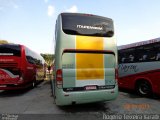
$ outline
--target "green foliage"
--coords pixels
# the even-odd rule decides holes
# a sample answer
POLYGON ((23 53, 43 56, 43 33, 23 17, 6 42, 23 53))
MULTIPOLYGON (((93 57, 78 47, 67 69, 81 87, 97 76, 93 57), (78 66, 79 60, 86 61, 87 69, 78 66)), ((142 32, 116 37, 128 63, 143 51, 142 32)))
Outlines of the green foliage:
POLYGON ((0 44, 7 44, 9 42, 6 40, 0 40, 0 44))
POLYGON ((54 54, 43 54, 41 53, 42 56, 45 60, 48 66, 51 66, 53 63, 54 58, 54 54))

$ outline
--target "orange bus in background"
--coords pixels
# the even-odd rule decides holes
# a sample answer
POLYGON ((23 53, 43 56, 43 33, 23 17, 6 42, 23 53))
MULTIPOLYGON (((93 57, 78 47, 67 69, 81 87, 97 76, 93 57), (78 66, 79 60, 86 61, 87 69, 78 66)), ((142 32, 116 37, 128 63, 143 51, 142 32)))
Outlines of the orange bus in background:
POLYGON ((38 80, 44 80, 45 76, 46 76, 45 67, 45 61, 42 56, 34 52, 25 46, 24 45, 16 44, 1 44, 0 47, 0 90, 8 90, 24 88, 31 86, 34 87, 36 84, 38 80))

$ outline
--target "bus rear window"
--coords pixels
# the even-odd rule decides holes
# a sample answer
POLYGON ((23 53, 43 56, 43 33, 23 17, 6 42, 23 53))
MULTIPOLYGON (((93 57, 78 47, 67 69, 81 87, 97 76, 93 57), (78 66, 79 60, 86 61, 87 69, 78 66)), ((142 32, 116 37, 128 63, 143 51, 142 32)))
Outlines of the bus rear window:
POLYGON ((98 16, 92 15, 82 14, 66 13, 62 13, 62 28, 64 32, 64 33, 74 35, 82 35, 91 36, 108 37, 112 37, 114 33, 113 24, 113 23, 112 19, 98 16))
POLYGON ((21 56, 21 54, 20 45, 4 44, 3 44, 1 45, 0 46, 0 56, 21 56))

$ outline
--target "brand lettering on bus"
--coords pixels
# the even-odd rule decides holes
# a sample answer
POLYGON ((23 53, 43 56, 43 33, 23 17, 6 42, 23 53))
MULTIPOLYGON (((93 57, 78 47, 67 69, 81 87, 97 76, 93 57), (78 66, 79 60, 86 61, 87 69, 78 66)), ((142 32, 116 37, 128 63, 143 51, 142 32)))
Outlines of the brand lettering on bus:
POLYGON ((74 65, 72 64, 64 64, 63 63, 62 68, 74 68, 74 65))
POLYGON ((133 71, 134 72, 138 72, 139 70, 137 67, 137 65, 119 65, 119 68, 117 68, 124 72, 133 71))
POLYGON ((9 79, 10 77, 9 76, 4 74, 0 74, 0 79, 9 79))
POLYGON ((92 26, 82 25, 77 25, 77 28, 86 29, 90 29, 99 30, 103 30, 103 27, 92 26))
POLYGON ((15 61, 12 59, 0 59, 0 62, 6 62, 7 61, 8 62, 15 61))

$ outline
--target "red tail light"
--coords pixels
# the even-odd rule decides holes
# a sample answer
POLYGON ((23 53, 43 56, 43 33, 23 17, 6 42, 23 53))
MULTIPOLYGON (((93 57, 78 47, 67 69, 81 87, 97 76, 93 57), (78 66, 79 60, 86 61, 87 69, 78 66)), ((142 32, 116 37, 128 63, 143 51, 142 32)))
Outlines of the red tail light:
POLYGON ((57 85, 62 85, 62 70, 60 69, 58 69, 56 73, 56 81, 57 85))

